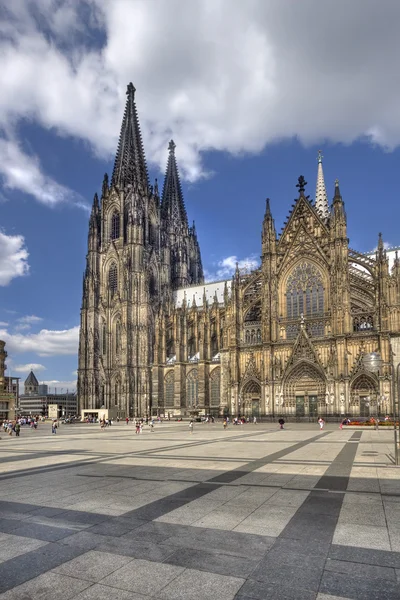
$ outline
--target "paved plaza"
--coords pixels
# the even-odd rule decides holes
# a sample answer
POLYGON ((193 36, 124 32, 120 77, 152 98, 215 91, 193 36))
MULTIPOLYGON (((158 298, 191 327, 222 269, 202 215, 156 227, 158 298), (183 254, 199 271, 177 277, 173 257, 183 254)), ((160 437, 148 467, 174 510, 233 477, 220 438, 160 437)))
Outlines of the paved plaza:
POLYGON ((321 432, 315 424, 290 424, 281 432, 276 424, 232 426, 224 432, 221 423, 196 425, 191 435, 187 423, 163 423, 136 435, 132 424, 118 423, 102 432, 98 425, 63 425, 52 437, 50 424, 41 424, 36 432, 22 427, 21 438, 0 435, 0 598, 6 600, 150 600, 202 600, 261 599, 332 600, 340 598, 392 600, 400 598, 400 469, 393 466, 393 431, 356 431, 331 425, 321 432))

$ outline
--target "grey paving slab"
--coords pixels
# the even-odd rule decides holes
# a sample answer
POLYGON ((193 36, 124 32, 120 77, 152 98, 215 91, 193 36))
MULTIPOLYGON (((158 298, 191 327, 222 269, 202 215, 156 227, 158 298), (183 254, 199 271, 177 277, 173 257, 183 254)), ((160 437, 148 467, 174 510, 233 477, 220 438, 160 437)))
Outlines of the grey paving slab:
POLYGON ((283 564, 275 560, 270 560, 267 556, 251 574, 250 579, 264 582, 270 586, 293 586, 294 588, 317 592, 319 587, 323 570, 323 565, 313 564, 304 564, 299 567, 296 563, 292 564, 287 563, 283 564))
POLYGON ((92 533, 88 530, 84 530, 86 531, 81 531, 67 537, 63 538, 58 542, 62 544, 73 547, 81 548, 83 550, 90 550, 95 548, 112 538, 111 536, 104 536, 97 534, 92 533))
POLYGON ((25 523, 17 529, 13 531, 15 535, 52 542, 59 540, 68 536, 76 532, 73 528, 70 529, 58 527, 53 527, 45 525, 33 523, 25 523))
POLYGON ((400 569, 400 553, 396 552, 349 546, 342 546, 333 544, 330 549, 329 554, 329 558, 341 561, 348 561, 354 563, 360 563, 385 567, 400 569))
POLYGON ((7 533, 12 532, 20 527, 21 527, 21 520, 19 519, 11 519, 1 518, 0 521, 0 532, 7 533))
POLYGON ((37 549, 25 553, 12 559, 0 563, 0 593, 11 589, 42 574, 63 563, 81 554, 82 550, 78 548, 73 548, 54 543, 46 543, 45 545, 37 549))
POLYGON ((263 582, 248 579, 244 584, 236 596, 236 600, 247 600, 245 599, 264 600, 315 600, 317 596, 316 592, 309 590, 305 590, 295 587, 284 585, 278 585, 274 584, 270 585, 263 581, 263 582))
POLYGON ((46 541, 32 539, 28 539, 10 534, 2 534, 0 537, 0 562, 7 561, 26 553, 37 549, 46 545, 46 541))
POLYGON ((106 576, 129 563, 131 561, 130 557, 92 550, 56 567, 53 571, 54 572, 90 581, 97 582, 106 576))
POLYGON ((325 565, 325 570, 349 575, 349 576, 370 578, 377 579, 384 579, 396 581, 396 576, 395 569, 390 567, 385 567, 368 564, 365 564, 347 561, 341 561, 328 558, 325 565))
POLYGON ((28 581, 1 595, 2 600, 70 600, 91 584, 85 581, 50 572, 41 575, 28 581))
POLYGON ((134 559, 127 565, 119 569, 110 575, 101 580, 101 584, 137 593, 147 595, 157 595, 168 583, 174 579, 185 570, 181 567, 159 563, 138 559, 134 559))
POLYGON ((94 584, 87 588, 82 592, 75 596, 73 600, 149 600, 149 596, 135 594, 129 591, 122 590, 99 584, 94 584))
POLYGON ((219 600, 232 600, 240 589, 245 581, 243 578, 225 576, 220 574, 206 573, 201 571, 190 569, 186 569, 183 573, 179 575, 158 593, 157 597, 164 600, 215 600, 216 597, 219 600))
POLYGON ((222 552, 233 555, 246 557, 249 556, 257 556, 262 557, 274 543, 276 538, 251 534, 246 534, 237 532, 208 529, 198 529, 198 533, 196 530, 187 535, 175 536, 167 539, 164 543, 166 545, 190 548, 200 550, 211 550, 217 552, 222 552))
POLYGON ((228 575, 238 577, 248 577, 260 561, 258 557, 254 558, 250 557, 246 558, 215 552, 207 552, 203 550, 196 550, 188 548, 183 552, 180 550, 176 551, 165 560, 166 563, 184 567, 186 568, 200 570, 224 575, 228 575))
POLYGON ((122 536, 146 523, 143 519, 134 518, 114 517, 91 527, 87 530, 91 533, 116 537, 122 536))
POLYGON ((325 571, 321 581, 320 592, 343 597, 355 600, 398 600, 400 591, 397 582, 389 581, 382 579, 351 577, 342 577, 335 573, 329 571, 325 571))
POLYGON ((174 552, 176 551, 176 547, 171 545, 155 544, 155 543, 143 540, 136 540, 120 538, 111 538, 97 546, 97 549, 103 551, 122 555, 134 558, 140 558, 151 561, 162 562, 174 552))

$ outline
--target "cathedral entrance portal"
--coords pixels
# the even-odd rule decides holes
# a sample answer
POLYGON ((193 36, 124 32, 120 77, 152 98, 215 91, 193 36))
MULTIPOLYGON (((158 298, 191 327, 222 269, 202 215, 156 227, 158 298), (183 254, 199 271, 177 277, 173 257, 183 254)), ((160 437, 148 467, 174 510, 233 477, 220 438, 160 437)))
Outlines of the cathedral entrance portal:
POLYGON ((317 366, 307 361, 302 361, 297 364, 290 370, 285 379, 283 386, 283 396, 284 404, 288 413, 294 413, 299 418, 307 416, 316 418, 319 412, 318 405, 323 402, 325 395, 326 383, 323 374, 317 366))
POLYGON ((243 404, 243 412, 244 416, 249 417, 260 417, 261 385, 256 380, 249 380, 244 386, 242 390, 243 404))

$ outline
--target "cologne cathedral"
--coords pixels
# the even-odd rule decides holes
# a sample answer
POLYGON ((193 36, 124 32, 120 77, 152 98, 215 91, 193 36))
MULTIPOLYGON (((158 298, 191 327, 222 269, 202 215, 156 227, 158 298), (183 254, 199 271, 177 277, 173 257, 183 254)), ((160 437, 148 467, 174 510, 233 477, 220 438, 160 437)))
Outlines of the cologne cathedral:
POLYGON ((78 376, 78 396, 81 410, 113 409, 120 417, 154 415, 175 417, 194 415, 291 415, 301 417, 384 414, 391 413, 395 386, 395 368, 400 359, 400 261, 396 253, 391 267, 380 235, 376 252, 371 255, 361 254, 349 246, 345 208, 337 180, 331 204, 328 200, 324 179, 321 154, 318 159, 316 198, 312 202, 306 194, 304 177, 298 177, 298 195, 281 233, 277 234, 268 198, 261 230, 261 263, 252 273, 237 269, 231 280, 205 283, 196 226, 189 224, 180 182, 174 144, 171 140, 161 196, 156 182, 150 186, 135 100, 135 88, 129 83, 126 103, 112 177, 104 176, 100 200, 95 193, 89 224, 88 248, 82 300, 78 376), (380 367, 373 371, 366 368, 364 357, 372 352, 379 353, 380 367))

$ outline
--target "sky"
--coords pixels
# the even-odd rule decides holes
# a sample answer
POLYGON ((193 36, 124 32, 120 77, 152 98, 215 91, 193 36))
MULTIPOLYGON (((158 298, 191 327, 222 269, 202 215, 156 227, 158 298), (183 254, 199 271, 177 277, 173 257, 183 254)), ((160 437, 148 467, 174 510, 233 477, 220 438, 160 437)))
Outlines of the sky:
POLYGON ((297 195, 296 184, 300 173, 308 180, 307 193, 315 197, 318 149, 322 149, 325 179, 329 197, 333 197, 334 180, 338 177, 347 212, 350 247, 363 253, 375 248, 380 230, 387 245, 400 245, 398 186, 400 150, 400 76, 398 71, 400 7, 398 0, 302 0, 150 0, 0 0, 0 339, 6 340, 8 374, 25 379, 32 367, 39 380, 63 392, 75 388, 82 281, 87 247, 88 213, 95 191, 100 192, 104 171, 111 174, 125 102, 126 84, 133 82, 151 180, 163 180, 169 139, 174 138, 189 220, 195 219, 207 280, 231 277, 236 262, 253 268, 259 261, 261 226, 267 196, 279 232, 297 195))

